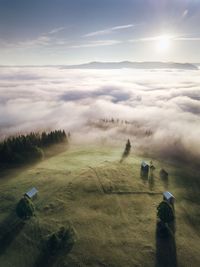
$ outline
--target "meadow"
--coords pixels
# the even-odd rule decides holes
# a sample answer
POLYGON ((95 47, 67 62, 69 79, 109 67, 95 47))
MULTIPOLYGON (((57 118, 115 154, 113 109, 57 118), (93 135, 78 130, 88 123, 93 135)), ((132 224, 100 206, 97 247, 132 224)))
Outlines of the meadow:
POLYGON ((39 163, 21 168, 1 171, 0 176, 0 198, 1 202, 0 211, 0 267, 38 267, 42 266, 40 261, 43 242, 48 235, 62 226, 72 225, 76 233, 76 241, 71 251, 64 251, 47 266, 57 267, 94 266, 125 267, 165 267, 169 266, 192 267, 200 266, 200 256, 199 252, 200 240, 199 231, 200 213, 198 208, 200 203, 199 192, 200 185, 197 172, 189 165, 159 160, 137 155, 133 151, 123 163, 119 163, 123 148, 119 146, 93 145, 83 145, 71 144, 71 146, 63 152, 45 159, 39 163), (176 199, 175 205, 176 217, 176 231, 174 237, 169 240, 159 239, 156 234, 156 208, 162 199, 162 193, 166 190, 172 192, 176 199), (39 190, 38 198, 33 201, 36 207, 36 216, 21 224, 15 216, 15 206, 25 192, 34 186, 39 190), (140 164, 143 159, 150 163, 151 159, 156 167, 153 182, 140 178, 140 164), (159 177, 159 170, 164 167, 169 173, 169 183, 163 183, 159 177))

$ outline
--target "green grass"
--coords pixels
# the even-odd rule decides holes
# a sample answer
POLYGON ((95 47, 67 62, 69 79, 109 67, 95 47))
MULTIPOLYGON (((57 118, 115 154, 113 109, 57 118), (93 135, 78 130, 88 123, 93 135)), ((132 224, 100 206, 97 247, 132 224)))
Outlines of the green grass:
POLYGON ((41 255, 42 241, 46 239, 49 234, 58 230, 60 226, 72 224, 77 234, 77 241, 70 253, 64 252, 52 262, 52 266, 57 267, 89 266, 132 267, 136 266, 149 267, 175 266, 175 256, 180 267, 200 267, 200 255, 199 251, 200 243, 199 228, 200 218, 199 204, 200 200, 199 192, 200 186, 197 174, 188 167, 178 166, 153 160, 156 167, 153 185, 140 178, 140 163, 142 159, 132 154, 121 165, 119 161, 123 149, 117 147, 83 146, 77 146, 73 145, 66 151, 39 163, 33 166, 2 173, 0 181, 0 232, 10 232, 10 238, 0 251, 0 267, 35 267, 41 255), (176 196, 176 221, 177 229, 173 245, 177 248, 170 251, 171 244, 161 243, 155 237, 156 225, 156 208, 162 198, 161 192, 165 191, 165 186, 159 178, 159 171, 162 166, 170 173, 168 189, 176 196), (34 185, 39 191, 38 199, 34 200, 37 215, 21 227, 15 228, 15 218, 14 211, 17 203, 24 193, 34 185), (174 261, 167 264, 169 259, 174 261))

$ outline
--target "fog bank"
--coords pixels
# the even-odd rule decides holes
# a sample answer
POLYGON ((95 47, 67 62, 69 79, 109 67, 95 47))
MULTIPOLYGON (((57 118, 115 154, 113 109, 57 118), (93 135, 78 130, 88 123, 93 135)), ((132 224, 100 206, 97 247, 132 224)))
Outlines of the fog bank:
POLYGON ((179 159, 198 160, 200 155, 200 71, 174 70, 133 70, 129 69, 113 70, 71 70, 54 67, 21 68, 16 67, 10 68, 0 68, 0 137, 4 138, 7 136, 25 132, 61 128, 71 131, 75 139, 92 141, 105 140, 115 142, 123 141, 129 136, 136 150, 179 159), (100 123, 99 119, 113 119, 126 120, 130 123, 100 123), (146 134, 149 130, 152 134, 146 134))

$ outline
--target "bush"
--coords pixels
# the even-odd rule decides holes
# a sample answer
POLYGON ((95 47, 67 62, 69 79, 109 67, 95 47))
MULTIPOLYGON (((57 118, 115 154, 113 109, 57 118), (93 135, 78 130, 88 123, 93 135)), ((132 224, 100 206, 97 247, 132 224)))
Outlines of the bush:
POLYGON ((49 254, 53 255, 63 249, 67 249, 69 251, 71 250, 75 241, 75 232, 74 230, 71 226, 66 229, 65 227, 61 227, 58 231, 50 235, 47 241, 47 250, 49 254))
POLYGON ((16 210, 17 215, 22 219, 27 219, 34 215, 35 208, 33 203, 32 200, 26 197, 25 197, 21 199, 17 205, 16 210))

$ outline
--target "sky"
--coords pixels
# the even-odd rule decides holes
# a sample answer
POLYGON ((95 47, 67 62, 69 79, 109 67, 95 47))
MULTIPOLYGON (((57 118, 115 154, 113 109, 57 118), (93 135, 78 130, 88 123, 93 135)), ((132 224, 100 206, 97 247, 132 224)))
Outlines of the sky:
POLYGON ((200 62, 200 0, 33 0, 0 0, 0 65, 35 65, 78 64, 93 61, 121 61, 125 60, 136 61, 155 61, 200 62))

